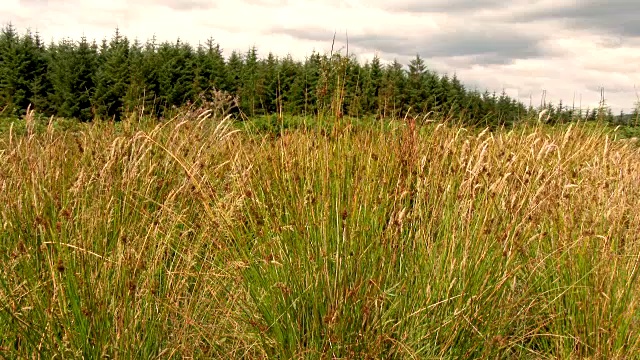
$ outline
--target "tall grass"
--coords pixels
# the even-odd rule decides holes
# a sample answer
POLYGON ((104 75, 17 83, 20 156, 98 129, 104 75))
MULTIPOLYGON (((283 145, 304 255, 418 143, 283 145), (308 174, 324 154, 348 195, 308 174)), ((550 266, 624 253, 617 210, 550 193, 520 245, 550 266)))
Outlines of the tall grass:
POLYGON ((636 144, 614 141, 615 134, 605 128, 577 123, 564 128, 522 125, 511 130, 477 131, 439 122, 342 122, 330 128, 312 125, 283 131, 275 138, 246 128, 237 132, 227 120, 205 115, 180 115, 164 123, 133 122, 84 124, 76 131, 58 130, 52 125, 37 132, 31 122, 23 132, 6 132, 0 141, 0 259, 0 354, 8 358, 99 358, 204 358, 636 358, 640 352, 640 316, 638 299, 640 156, 636 144))

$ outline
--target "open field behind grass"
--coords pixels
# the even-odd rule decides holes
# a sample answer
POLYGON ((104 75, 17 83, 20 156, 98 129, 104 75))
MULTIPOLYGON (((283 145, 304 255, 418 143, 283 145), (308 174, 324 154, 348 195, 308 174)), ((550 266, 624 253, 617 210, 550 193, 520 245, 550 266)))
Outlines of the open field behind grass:
POLYGON ((23 132, 4 131, 0 143, 0 357, 13 358, 286 358, 418 358, 637 358, 640 354, 640 210, 640 151, 633 143, 616 141, 608 129, 581 124, 552 128, 522 125, 512 130, 478 131, 436 122, 419 125, 401 122, 341 124, 293 129, 273 137, 208 117, 179 116, 163 124, 95 123, 64 131, 52 126, 35 131, 29 123, 23 132))

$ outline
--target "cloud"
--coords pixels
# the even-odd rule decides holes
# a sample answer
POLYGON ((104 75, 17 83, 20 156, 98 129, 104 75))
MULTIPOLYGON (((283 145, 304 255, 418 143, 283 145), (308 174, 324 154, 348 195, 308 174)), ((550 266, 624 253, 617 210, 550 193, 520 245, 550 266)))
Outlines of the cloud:
POLYGON ((552 20, 564 23, 568 28, 585 30, 586 29, 594 30, 622 37, 640 37, 640 21, 638 21, 640 14, 640 5, 635 0, 584 0, 582 1, 574 1, 564 4, 537 9, 530 10, 524 9, 518 12, 512 17, 511 21, 516 22, 520 22, 524 21, 533 22, 544 20, 552 20))
POLYGON ((165 6, 173 10, 182 11, 199 11, 206 10, 215 9, 217 6, 215 2, 203 0, 161 0, 153 2, 156 4, 165 6))
POLYGON ((396 1, 383 7, 389 11, 396 12, 421 13, 467 13, 487 10, 506 6, 505 2, 500 0, 455 0, 417 1, 396 1))
MULTIPOLYGON (((477 28, 471 27, 462 28, 444 29, 437 32, 431 31, 420 32, 416 31, 414 34, 396 35, 385 33, 366 32, 348 35, 349 45, 353 45, 363 49, 375 49, 381 52, 401 56, 414 56, 418 54, 424 57, 464 57, 473 56, 474 63, 489 64, 502 64, 509 63, 519 58, 543 57, 547 52, 540 44, 541 39, 531 35, 523 34, 496 27, 477 28)), ((268 31, 272 33, 282 33, 301 40, 326 41, 332 38, 332 33, 322 28, 300 28, 296 29, 276 26, 268 31)))

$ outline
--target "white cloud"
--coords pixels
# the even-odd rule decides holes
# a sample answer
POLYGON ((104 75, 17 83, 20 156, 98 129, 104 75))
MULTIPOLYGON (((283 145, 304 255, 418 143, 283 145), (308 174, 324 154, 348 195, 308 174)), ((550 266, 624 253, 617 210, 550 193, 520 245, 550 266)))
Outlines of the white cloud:
MULTIPOLYGON (((635 87, 640 85, 640 36, 634 37, 632 30, 616 33, 614 10, 608 10, 609 19, 600 19, 598 28, 571 21, 569 7, 576 6, 574 1, 540 0, 518 0, 507 3, 493 0, 466 0, 422 2, 402 1, 390 2, 379 0, 239 0, 235 1, 177 0, 113 0, 108 2, 88 0, 2 0, 0 4, 0 23, 13 23, 21 33, 28 28, 39 31, 45 39, 78 38, 83 35, 92 40, 110 38, 117 26, 125 36, 145 41, 155 35, 158 40, 174 41, 178 38, 196 44, 212 36, 228 54, 233 50, 245 51, 254 44, 262 56, 271 51, 280 55, 290 54, 300 59, 314 51, 329 51, 334 31, 340 47, 345 45, 345 32, 350 36, 350 51, 359 54, 360 59, 371 58, 376 51, 384 61, 396 59, 406 64, 415 52, 425 52, 424 58, 430 68, 451 74, 455 72, 464 83, 499 92, 504 88, 528 104, 530 94, 538 104, 543 90, 547 91, 547 100, 556 103, 560 98, 571 104, 574 94, 582 100, 583 106, 595 106, 600 98, 599 87, 604 86, 607 99, 616 112, 623 108, 629 112, 636 99, 635 87), (560 4, 565 13, 551 14, 560 4)), ((591 15, 594 1, 581 14, 591 15)))

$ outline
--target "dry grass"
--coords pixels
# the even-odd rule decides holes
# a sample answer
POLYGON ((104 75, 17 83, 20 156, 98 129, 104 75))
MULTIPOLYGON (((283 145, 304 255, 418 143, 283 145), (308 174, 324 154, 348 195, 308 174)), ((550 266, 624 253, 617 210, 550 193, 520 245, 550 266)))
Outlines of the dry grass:
POLYGON ((230 357, 235 358, 485 358, 636 358, 640 352, 640 334, 637 267, 640 257, 640 155, 637 145, 615 141, 605 129, 582 124, 561 128, 523 125, 509 131, 475 131, 443 124, 338 125, 330 132, 310 127, 281 134, 276 139, 234 130, 228 122, 205 114, 181 115, 166 123, 95 123, 74 131, 34 131, 30 121, 24 135, 6 134, 0 139, 0 257, 5 265, 0 272, 0 354, 8 358, 97 357, 138 358, 230 357))

